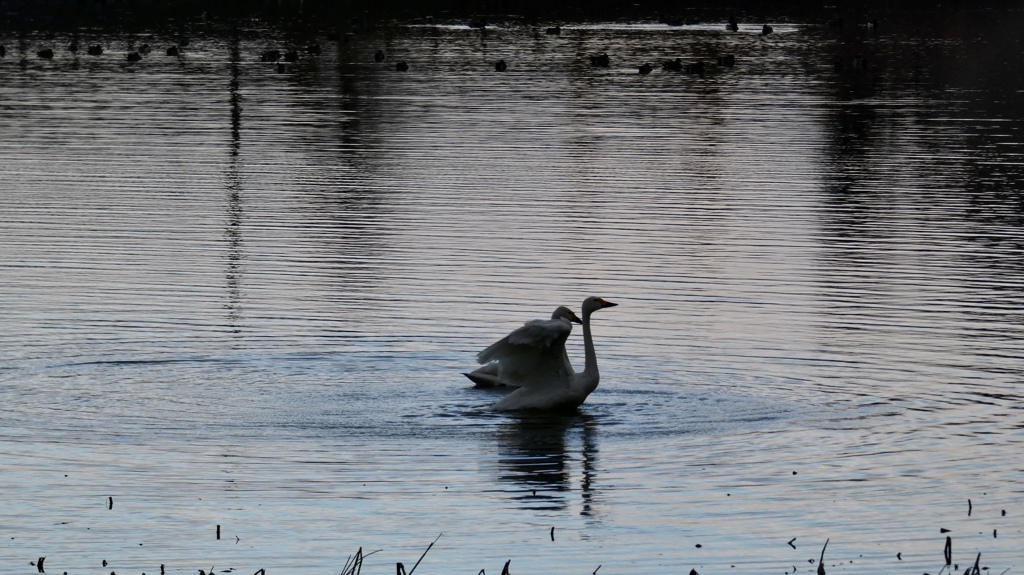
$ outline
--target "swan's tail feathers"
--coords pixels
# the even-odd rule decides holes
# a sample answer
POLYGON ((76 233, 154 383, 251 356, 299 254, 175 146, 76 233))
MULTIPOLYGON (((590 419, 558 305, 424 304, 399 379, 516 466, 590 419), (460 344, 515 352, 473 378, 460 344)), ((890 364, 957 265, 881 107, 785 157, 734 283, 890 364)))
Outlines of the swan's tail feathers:
POLYGON ((472 372, 464 373, 465 376, 475 383, 475 387, 480 388, 515 387, 519 387, 501 379, 500 374, 500 365, 496 361, 485 365, 472 372))
POLYGON ((505 385, 495 375, 484 373, 471 372, 462 374, 473 382, 475 387, 482 388, 491 388, 505 385))

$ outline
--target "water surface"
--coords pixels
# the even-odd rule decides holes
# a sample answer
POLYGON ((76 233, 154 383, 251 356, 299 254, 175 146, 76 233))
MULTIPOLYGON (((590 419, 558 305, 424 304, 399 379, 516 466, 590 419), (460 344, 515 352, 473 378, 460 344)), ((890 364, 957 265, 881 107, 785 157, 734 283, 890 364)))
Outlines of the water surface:
MULTIPOLYGON (((178 36, 82 32, 81 41, 109 46, 103 57, 61 50, 71 37, 36 34, 0 36, 9 51, 0 62, 0 346, 2 570, 26 569, 40 555, 53 573, 188 572, 204 569, 306 573, 339 573, 348 555, 363 546, 368 573, 411 564, 443 532, 417 571, 443 573, 497 570, 510 558, 512 572, 699 573, 812 573, 827 538, 827 572, 937 573, 948 528, 961 571, 978 554, 996 572, 1022 566, 1022 395, 1024 247, 1019 86, 991 66, 966 62, 1000 37, 860 30, 841 36, 804 24, 781 24, 766 38, 753 23, 727 34, 723 24, 697 27, 609 24, 566 26, 557 38, 533 27, 399 26, 370 31, 345 44, 319 38, 325 51, 282 68, 258 60, 262 50, 304 46, 312 40, 252 24, 236 31, 195 27, 180 59, 162 53, 178 36), (539 417, 490 413, 496 394, 472 389, 460 373, 474 368, 474 354, 518 325, 597 294, 621 304, 593 316, 602 385, 575 416, 539 417), (661 59, 705 60, 705 78, 657 69, 661 59), (123 54, 145 41, 159 48, 134 65, 123 54), (591 68, 587 55, 611 54, 610 68, 591 68), (52 62, 34 55, 48 44, 58 48, 52 62), (733 69, 713 63, 723 53, 737 56, 733 69), (636 73, 645 60, 657 66, 649 76, 636 73)), ((569 338, 570 358, 582 368, 581 336, 569 338)))

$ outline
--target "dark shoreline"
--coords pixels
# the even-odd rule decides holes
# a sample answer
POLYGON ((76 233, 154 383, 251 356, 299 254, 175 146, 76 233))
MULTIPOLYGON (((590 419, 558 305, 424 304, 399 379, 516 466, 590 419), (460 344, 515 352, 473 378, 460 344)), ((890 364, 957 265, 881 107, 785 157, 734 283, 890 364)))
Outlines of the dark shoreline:
POLYGON ((367 3, 341 2, 329 0, 264 0, 255 2, 234 0, 0 0, 0 30, 30 30, 69 31, 84 27, 127 30, 140 30, 200 23, 227 26, 239 21, 257 19, 273 25, 329 31, 339 33, 395 22, 411 22, 429 17, 438 22, 466 22, 481 17, 493 25, 511 21, 527 24, 597 21, 658 21, 659 17, 670 16, 704 22, 726 21, 733 14, 742 22, 819 22, 823 24, 843 20, 848 26, 875 20, 885 21, 886 26, 981 30, 1007 19, 1020 20, 1024 12, 1018 3, 1007 0, 988 0, 977 2, 954 0, 937 6, 934 2, 914 1, 885 2, 878 0, 858 2, 797 0, 779 1, 733 0, 725 4, 696 1, 647 0, 640 2, 601 0, 554 5, 533 0, 432 0, 425 2, 405 0, 378 0, 367 3))

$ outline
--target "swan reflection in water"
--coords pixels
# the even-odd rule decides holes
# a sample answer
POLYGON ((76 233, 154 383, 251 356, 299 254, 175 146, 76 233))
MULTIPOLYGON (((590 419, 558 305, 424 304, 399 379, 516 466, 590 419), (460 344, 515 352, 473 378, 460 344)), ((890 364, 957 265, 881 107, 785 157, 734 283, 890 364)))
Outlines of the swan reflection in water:
POLYGON ((591 516, 593 512, 597 449, 597 420, 591 415, 582 413, 564 414, 530 412, 518 414, 497 429, 499 477, 501 483, 511 484, 510 495, 525 508, 533 510, 561 510, 573 506, 574 493, 579 492, 580 515, 591 516))

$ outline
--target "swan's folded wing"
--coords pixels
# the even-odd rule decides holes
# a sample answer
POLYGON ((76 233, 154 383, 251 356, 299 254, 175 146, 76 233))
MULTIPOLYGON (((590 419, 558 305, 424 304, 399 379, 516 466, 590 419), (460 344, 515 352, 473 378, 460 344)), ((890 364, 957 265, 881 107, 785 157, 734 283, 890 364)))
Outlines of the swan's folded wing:
POLYGON ((503 383, 519 386, 537 386, 566 379, 572 373, 566 373, 566 365, 564 344, 571 331, 571 325, 568 321, 558 319, 554 320, 537 320, 529 322, 479 353, 477 358, 480 363, 498 362, 498 377, 503 383))

